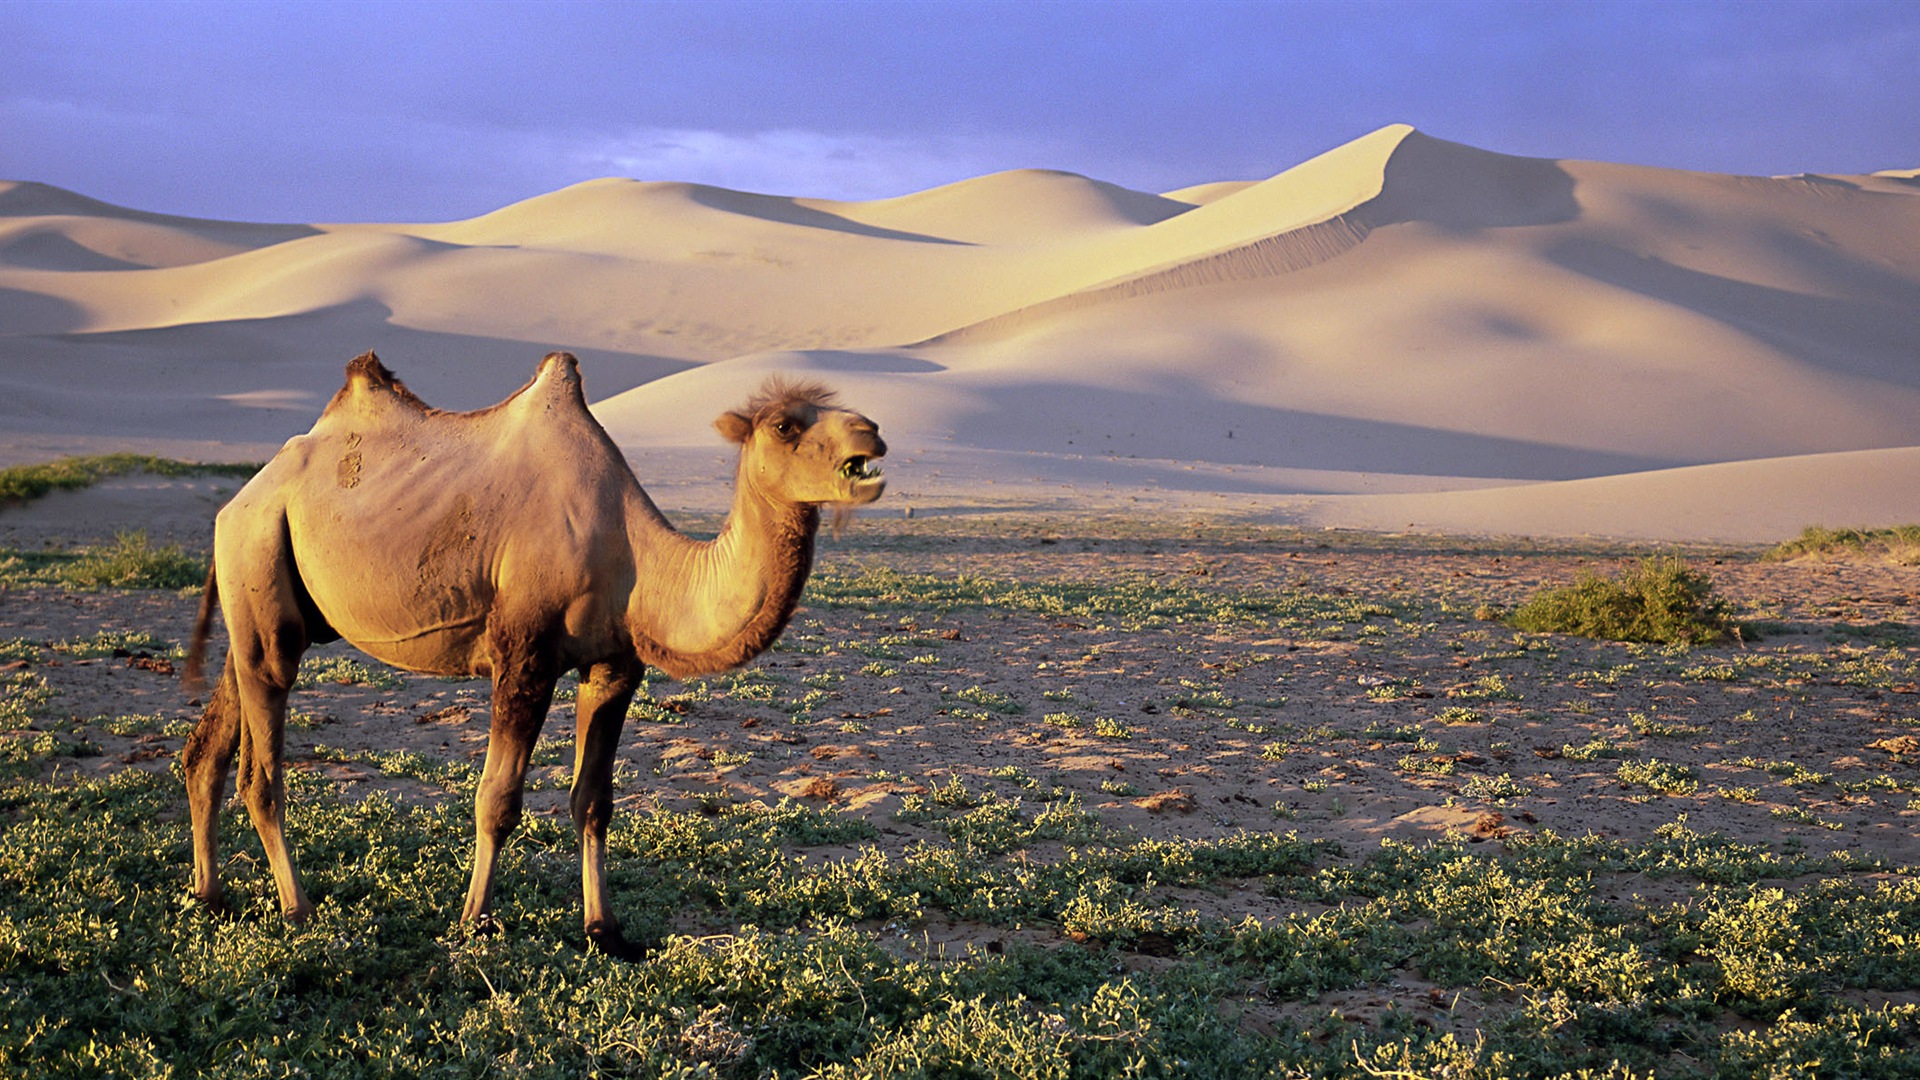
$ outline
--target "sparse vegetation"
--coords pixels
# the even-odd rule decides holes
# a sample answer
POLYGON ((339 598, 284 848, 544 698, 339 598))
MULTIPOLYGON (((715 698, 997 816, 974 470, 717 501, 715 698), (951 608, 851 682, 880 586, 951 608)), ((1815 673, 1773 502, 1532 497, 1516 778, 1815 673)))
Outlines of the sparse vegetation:
POLYGON ((310 655, 302 658, 295 688, 309 688, 327 684, 370 686, 383 689, 392 689, 402 685, 399 677, 384 665, 370 664, 349 656, 328 656, 310 655))
MULTIPOLYGON (((195 713, 158 669, 190 626, 190 596, 71 593, 50 575, 8 594, 0 674, 0 1075, 1055 1076, 1906 1076, 1920 1051, 1920 873, 1895 858, 1920 807, 1920 662, 1897 634, 1916 604, 1841 596, 1766 598, 1790 634, 1724 651, 1539 636, 1474 619, 1512 577, 1483 576, 1489 551, 1445 552, 1438 574, 1369 541, 1288 532, 1204 533, 1206 574, 1162 531, 1117 554, 1089 540, 1082 563, 1045 562, 1017 537, 946 547, 964 526, 931 519, 903 537, 852 534, 913 574, 822 568, 845 592, 808 601, 777 655, 737 673, 644 687, 619 757, 608 865, 617 909, 656 945, 648 961, 623 965, 587 948, 578 928, 578 851, 567 810, 573 727, 562 712, 533 751, 526 819, 500 865, 498 933, 470 938, 458 924, 488 688, 393 672, 355 657, 311 661, 289 726, 290 826, 320 910, 307 926, 287 927, 239 804, 224 811, 233 917, 219 921, 180 903, 189 863, 175 756, 195 713)), ((1567 580, 1584 549, 1526 569, 1526 580, 1567 580)), ((1728 590, 1748 606, 1762 589, 1728 571, 1728 590)))
POLYGON ((207 560, 190 554, 177 544, 155 545, 143 530, 119 533, 112 542, 96 544, 69 551, 0 551, 0 585, 24 586, 47 585, 79 590, 156 588, 183 589, 201 586, 207 577, 207 560))
POLYGON ((51 462, 0 468, 0 503, 35 499, 54 490, 69 490, 83 488, 113 477, 143 472, 166 476, 204 474, 249 478, 260 469, 260 464, 215 464, 191 463, 145 455, 120 453, 108 455, 64 457, 51 462))
POLYGON ((1113 838, 1072 805, 1031 814, 1017 802, 980 794, 926 800, 918 812, 948 838, 890 856, 869 845, 821 859, 815 850, 872 842, 873 827, 835 812, 712 799, 701 809, 626 816, 610 838, 616 861, 651 866, 620 892, 639 920, 659 926, 691 916, 690 932, 669 932, 645 965, 627 965, 569 943, 570 826, 534 817, 503 858, 500 935, 468 938, 455 923, 469 825, 458 801, 408 806, 382 796, 343 800, 331 783, 295 774, 294 825, 305 839, 321 910, 306 927, 284 926, 264 881, 243 879, 231 922, 178 909, 177 781, 132 769, 97 781, 5 788, 0 880, 34 904, 0 906, 0 1069, 17 1076, 160 1076, 217 1068, 226 1074, 403 1072, 416 1075, 902 1075, 1370 1075, 1392 1063, 1481 1075, 1742 1075, 1818 1065, 1818 1074, 1899 1077, 1920 1050, 1920 1007, 1891 1001, 1920 987, 1909 941, 1920 928, 1920 881, 1850 878, 1847 863, 1782 856, 1676 823, 1641 843, 1541 834, 1511 841, 1504 857, 1473 853, 1461 840, 1384 844, 1354 859, 1286 834, 1245 834, 1212 842, 1113 838), (1313 1003, 1328 993, 1385 988, 1417 976, 1441 1004, 1470 993, 1484 1018, 1474 1039, 1391 1018, 1345 1017, 1313 1003), (1260 885, 1279 906, 1267 922, 1200 915, 1164 890, 1260 885), (1032 928, 1002 948, 935 949, 911 929, 928 920, 971 920, 996 942, 1016 927, 1032 928), (1608 899, 1606 879, 1621 873, 1675 879, 1686 900, 1608 899), (1074 856, 1040 864, 1024 857, 1029 845, 1066 843, 1074 856), (1240 1020, 1251 1000, 1286 1003, 1257 1028, 1240 1020))
POLYGON ((1803 558, 1837 558, 1882 562, 1905 566, 1920 564, 1920 524, 1884 528, 1861 529, 1808 526, 1799 537, 1770 548, 1763 557, 1769 560, 1782 561, 1803 558))
POLYGON ((1695 770, 1690 767, 1661 762, 1657 758, 1643 761, 1622 761, 1615 773, 1622 784, 1643 787, 1656 794, 1691 795, 1698 787, 1695 770))

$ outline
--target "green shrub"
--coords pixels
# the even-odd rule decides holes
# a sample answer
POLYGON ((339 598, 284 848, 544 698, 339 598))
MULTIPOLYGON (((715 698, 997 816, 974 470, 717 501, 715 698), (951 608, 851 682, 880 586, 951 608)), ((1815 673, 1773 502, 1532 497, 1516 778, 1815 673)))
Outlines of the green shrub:
POLYGON ((1643 559, 1616 581, 1587 573, 1572 585, 1543 590, 1512 613, 1506 622, 1516 629, 1532 632, 1570 634, 1602 640, 1652 642, 1693 646, 1712 643, 1741 633, 1724 601, 1714 595, 1710 580, 1677 557, 1651 556, 1643 559))
POLYGON ((90 636, 51 641, 47 645, 55 651, 78 659, 123 656, 135 651, 144 651, 175 656, 181 652, 173 644, 146 631, 121 631, 101 630, 90 636))
POLYGON ((1466 798, 1488 802, 1501 802, 1530 795, 1533 790, 1512 779, 1511 774, 1503 773, 1497 777, 1478 775, 1469 778, 1462 786, 1460 794, 1466 798))

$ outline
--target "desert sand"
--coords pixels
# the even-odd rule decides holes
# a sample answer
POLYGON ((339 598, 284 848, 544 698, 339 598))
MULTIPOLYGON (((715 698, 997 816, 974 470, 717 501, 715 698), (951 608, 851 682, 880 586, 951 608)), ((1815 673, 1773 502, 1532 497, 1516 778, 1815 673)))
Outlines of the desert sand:
POLYGON ((471 220, 425 224, 251 224, 164 217, 24 180, 0 186, 0 463, 125 448, 205 460, 258 460, 312 422, 353 354, 372 348, 431 404, 458 409, 486 406, 521 385, 550 348, 578 353, 597 412, 665 509, 712 510, 724 505, 731 467, 708 422, 771 371, 818 374, 882 424, 891 443, 892 511, 1167 511, 1391 530, 1764 542, 1817 524, 1866 526, 1920 520, 1920 183, 1909 169, 1862 176, 1749 177, 1499 155, 1391 125, 1261 181, 1230 180, 1154 195, 1067 173, 1022 169, 892 199, 852 203, 613 178, 576 185, 471 220))

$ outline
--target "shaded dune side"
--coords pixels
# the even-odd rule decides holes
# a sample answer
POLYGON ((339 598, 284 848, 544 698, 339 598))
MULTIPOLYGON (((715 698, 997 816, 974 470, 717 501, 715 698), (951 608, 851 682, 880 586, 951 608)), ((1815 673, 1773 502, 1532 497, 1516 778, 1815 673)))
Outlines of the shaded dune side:
POLYGON ((1329 261, 1353 249, 1366 239, 1373 227, 1364 211, 1356 210, 1319 222, 1167 268, 1043 301, 914 343, 920 345, 976 342, 1014 333, 1027 326, 1067 313, 1128 299, 1185 289, 1276 276, 1301 270, 1329 261))

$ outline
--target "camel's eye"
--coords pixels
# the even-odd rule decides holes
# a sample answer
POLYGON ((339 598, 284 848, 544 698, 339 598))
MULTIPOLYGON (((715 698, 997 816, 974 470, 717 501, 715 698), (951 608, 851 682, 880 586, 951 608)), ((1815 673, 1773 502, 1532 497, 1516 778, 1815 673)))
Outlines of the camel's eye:
POLYGON ((789 413, 778 417, 772 421, 771 426, 773 433, 782 440, 790 442, 796 440, 803 433, 807 426, 805 419, 789 413))

